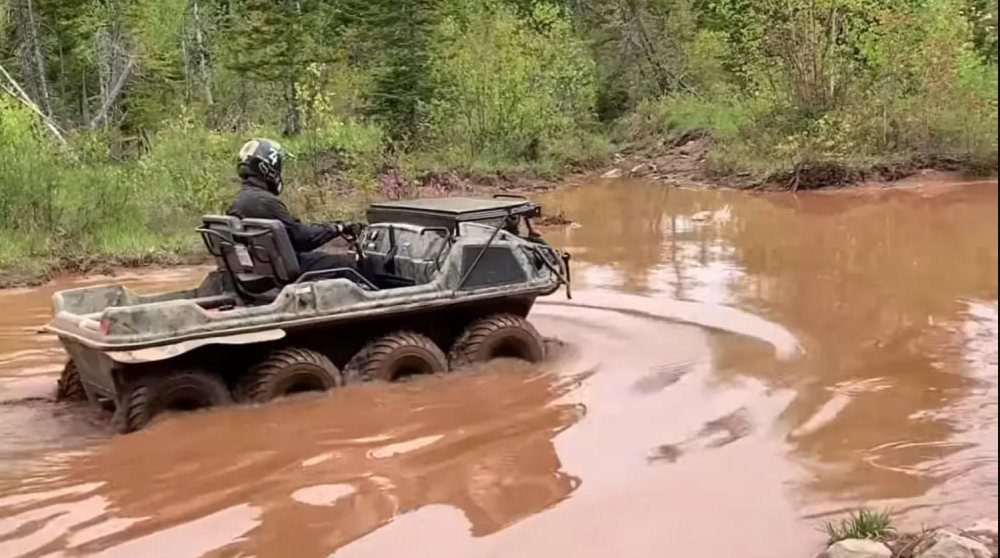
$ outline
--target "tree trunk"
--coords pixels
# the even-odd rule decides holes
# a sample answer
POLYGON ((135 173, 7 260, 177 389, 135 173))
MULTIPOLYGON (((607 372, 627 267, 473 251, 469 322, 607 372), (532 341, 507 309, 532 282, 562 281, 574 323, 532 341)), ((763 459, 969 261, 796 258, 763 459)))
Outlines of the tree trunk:
POLYGON ((40 117, 43 122, 60 142, 65 145, 66 141, 58 125, 54 122, 52 118, 42 112, 20 85, 6 70, 1 64, 0 67, 0 75, 3 79, 0 83, 0 90, 3 90, 26 106, 40 117))
POLYGON ((182 63, 185 78, 184 81, 185 102, 190 102, 192 95, 191 91, 192 87, 192 80, 190 66, 190 58, 187 51, 187 41, 183 38, 180 42, 181 49, 182 63))
POLYGON ((80 106, 80 112, 82 119, 82 123, 89 123, 90 119, 89 102, 87 87, 87 78, 86 67, 81 74, 81 83, 80 106))
POLYGON ((19 45, 19 58, 25 88, 30 98, 46 116, 51 115, 51 103, 47 80, 47 68, 46 59, 42 51, 39 26, 35 17, 33 4, 32 0, 14 0, 11 4, 16 35, 19 45))
MULTIPOLYGON (((285 75, 284 84, 284 99, 286 103, 286 114, 284 120, 283 135, 298 135, 301 131, 301 124, 302 118, 299 104, 297 86, 295 75, 294 64, 292 70, 285 75)), ((291 5, 296 15, 301 17, 302 13, 301 4, 299 0, 293 0, 291 5)))
POLYGON ((90 129, 99 125, 120 120, 122 116, 121 101, 121 93, 134 64, 134 60, 127 53, 125 39, 120 21, 113 21, 98 32, 97 45, 101 108, 89 124, 90 129))
POLYGON ((214 104, 212 88, 212 68, 203 34, 203 26, 200 11, 200 5, 198 0, 192 0, 191 5, 197 60, 198 60, 199 78, 204 89, 204 94, 205 100, 208 105, 214 104))
POLYGON ((286 113, 284 119, 283 134, 287 136, 300 134, 301 130, 301 113, 298 102, 298 95, 297 86, 294 76, 290 75, 285 78, 283 95, 286 105, 286 113))

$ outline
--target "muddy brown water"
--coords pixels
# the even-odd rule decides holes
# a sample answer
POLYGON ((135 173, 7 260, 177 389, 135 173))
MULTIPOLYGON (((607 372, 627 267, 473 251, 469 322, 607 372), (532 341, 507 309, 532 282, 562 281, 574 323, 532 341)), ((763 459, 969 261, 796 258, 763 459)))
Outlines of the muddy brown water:
MULTIPOLYGON (((639 182, 596 182, 549 195, 542 201, 576 221, 575 225, 547 230, 549 239, 574 253, 576 289, 571 302, 559 294, 539 301, 530 317, 542 332, 567 343, 557 358, 538 367, 498 361, 471 373, 394 385, 366 385, 260 407, 170 416, 134 436, 111 437, 101 414, 51 402, 51 393, 63 356, 55 341, 34 331, 47 320, 53 290, 105 281, 109 278, 65 278, 45 287, 0 292, 0 556, 405 556, 409 557, 570 556, 798 557, 811 555, 823 542, 822 521, 859 504, 892 508, 903 527, 970 521, 997 515, 997 182, 798 195, 669 189, 639 182)), ((114 278, 146 292, 197 282, 205 268, 130 273, 114 278)))

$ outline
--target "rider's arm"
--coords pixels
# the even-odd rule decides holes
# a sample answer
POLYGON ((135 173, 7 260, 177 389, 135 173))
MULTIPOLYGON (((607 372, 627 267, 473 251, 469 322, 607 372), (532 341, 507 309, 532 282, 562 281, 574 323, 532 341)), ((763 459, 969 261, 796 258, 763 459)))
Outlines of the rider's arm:
POLYGON ((298 252, 306 252, 319 247, 340 235, 338 228, 322 224, 301 223, 298 219, 293 218, 284 203, 279 199, 275 197, 266 202, 272 205, 268 212, 274 215, 274 218, 282 222, 285 226, 294 249, 298 252))

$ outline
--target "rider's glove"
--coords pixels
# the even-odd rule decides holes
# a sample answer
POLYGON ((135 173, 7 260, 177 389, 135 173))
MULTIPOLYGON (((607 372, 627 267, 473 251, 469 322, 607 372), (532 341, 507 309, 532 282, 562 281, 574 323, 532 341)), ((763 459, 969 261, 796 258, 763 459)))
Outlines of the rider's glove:
POLYGON ((336 227, 339 235, 343 235, 351 237, 358 237, 363 230, 364 226, 363 224, 354 222, 345 222, 343 223, 337 223, 336 227))

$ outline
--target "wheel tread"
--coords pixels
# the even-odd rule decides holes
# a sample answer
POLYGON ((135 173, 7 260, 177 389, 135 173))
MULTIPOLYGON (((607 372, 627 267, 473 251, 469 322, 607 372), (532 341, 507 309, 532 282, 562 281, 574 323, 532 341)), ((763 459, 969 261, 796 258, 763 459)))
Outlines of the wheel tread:
POLYGON ((155 410, 157 393, 164 385, 186 376, 194 379, 205 389, 208 396, 216 401, 211 406, 224 405, 232 401, 225 384, 219 376, 211 372, 200 369, 183 369, 172 372, 148 372, 132 380, 125 389, 119 401, 113 417, 113 423, 118 433, 127 434, 144 428, 161 410, 155 410))
POLYGON ((149 402, 149 390, 148 386, 144 384, 140 384, 133 389, 130 393, 126 410, 126 428, 128 432, 136 431, 149 420, 148 414, 149 402))
POLYGON ((69 402, 86 401, 87 397, 79 374, 79 370, 71 359, 65 366, 57 383, 56 400, 69 402))
POLYGON ((346 367, 349 383, 356 383, 373 381, 377 379, 376 374, 385 358, 400 348, 406 346, 418 346, 430 352, 439 362, 447 364, 447 360, 444 354, 434 341, 422 334, 404 330, 385 335, 374 340, 360 350, 351 360, 346 367))
POLYGON ((540 347, 544 348, 544 341, 533 325, 524 318, 513 314, 499 313, 486 316, 473 321, 465 330, 454 343, 449 353, 449 361, 453 367, 461 367, 474 363, 476 353, 481 345, 488 336, 499 329, 512 328, 524 330, 535 339, 540 347))
POLYGON ((335 365, 325 356, 313 350, 295 347, 283 347, 272 351, 261 361, 256 364, 239 380, 235 391, 238 398, 245 401, 264 402, 270 399, 268 392, 275 379, 282 370, 293 365, 303 363, 311 364, 323 369, 333 377, 335 384, 339 383, 340 375, 335 365))

